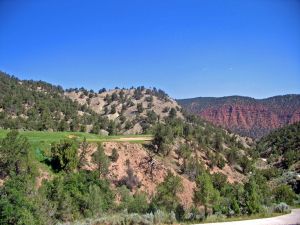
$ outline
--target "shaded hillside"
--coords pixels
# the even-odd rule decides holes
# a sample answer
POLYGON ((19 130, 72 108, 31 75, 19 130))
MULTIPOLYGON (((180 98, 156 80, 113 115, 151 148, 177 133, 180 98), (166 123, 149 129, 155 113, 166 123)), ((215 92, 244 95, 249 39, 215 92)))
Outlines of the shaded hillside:
POLYGON ((290 185, 298 195, 300 192, 300 127, 300 122, 281 128, 271 132, 270 134, 264 137, 257 143, 256 148, 257 155, 260 157, 265 158, 265 166, 264 175, 271 181, 272 185, 276 185, 285 183, 290 185))
POLYGON ((300 173, 300 122, 296 123, 279 129, 272 132, 268 135, 262 138, 257 144, 257 149, 262 157, 268 158, 269 163, 271 163, 278 167, 284 168, 286 169, 290 168, 294 169, 300 173))
POLYGON ((250 137, 259 138, 267 134, 271 131, 277 128, 300 121, 300 95, 286 95, 282 96, 276 96, 264 99, 256 99, 247 97, 235 96, 217 98, 209 97, 204 97, 176 100, 186 111, 200 116, 204 119, 209 121, 216 125, 219 125, 239 134, 250 137))

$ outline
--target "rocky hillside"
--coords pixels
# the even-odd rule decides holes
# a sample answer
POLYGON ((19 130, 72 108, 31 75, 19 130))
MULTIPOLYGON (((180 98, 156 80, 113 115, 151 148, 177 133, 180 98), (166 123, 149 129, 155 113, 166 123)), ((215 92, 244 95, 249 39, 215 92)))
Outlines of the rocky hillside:
POLYGON ((216 125, 219 125, 239 134, 255 138, 259 138, 267 134, 271 131, 277 128, 300 121, 300 95, 285 95, 283 96, 276 96, 264 99, 256 99, 247 97, 233 96, 219 98, 207 97, 202 97, 190 99, 185 99, 177 100, 180 105, 182 105, 185 110, 194 114, 199 115, 204 119, 209 121, 216 125))
POLYGON ((147 89, 143 87, 137 87, 139 88, 121 89, 116 89, 107 91, 103 89, 96 93, 92 91, 87 91, 83 89, 70 89, 65 92, 65 96, 80 104, 85 106, 100 115, 114 121, 118 124, 120 130, 125 134, 134 134, 146 132, 151 126, 157 122, 166 120, 166 118, 173 117, 183 118, 180 107, 175 100, 172 99, 164 92, 155 88, 151 89, 147 89))
POLYGON ((97 134, 126 134, 147 133, 156 122, 163 121, 167 118, 172 117, 182 118, 181 107, 163 91, 155 88, 149 89, 142 87, 127 89, 119 89, 107 91, 103 88, 97 93, 82 88, 65 90, 61 87, 52 85, 42 81, 22 80, 4 73, 0 71, 0 128, 60 131, 76 131, 89 132, 97 134))

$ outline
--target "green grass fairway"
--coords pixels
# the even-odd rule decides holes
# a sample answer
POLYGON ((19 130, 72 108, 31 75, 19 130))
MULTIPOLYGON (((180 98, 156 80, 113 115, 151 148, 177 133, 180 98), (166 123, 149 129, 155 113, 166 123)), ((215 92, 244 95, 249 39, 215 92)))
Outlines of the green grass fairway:
MULTIPOLYGON (((81 141, 85 138, 86 138, 88 142, 101 142, 124 141, 132 142, 143 141, 147 141, 151 140, 152 136, 153 135, 122 135, 108 136, 104 136, 93 134, 81 132, 61 132, 39 131, 19 131, 20 134, 28 138, 29 142, 33 144, 39 142, 43 142, 51 144, 52 142, 56 142, 62 139, 75 139, 79 141, 81 141)), ((9 131, 10 130, 6 130, 0 129, 0 139, 2 139, 6 136, 9 131)))
MULTIPOLYGON (((30 143, 35 154, 37 158, 41 158, 42 154, 41 152, 49 150, 51 143, 58 142, 63 139, 75 139, 79 141, 83 141, 84 137, 86 138, 88 142, 92 143, 103 142, 123 142, 140 143, 144 143, 152 139, 152 135, 124 135, 108 136, 104 136, 93 134, 81 132, 61 132, 39 131, 19 131, 19 133, 27 138, 30 143)), ((0 139, 6 138, 5 137, 9 131, 9 130, 0 129, 0 139)))

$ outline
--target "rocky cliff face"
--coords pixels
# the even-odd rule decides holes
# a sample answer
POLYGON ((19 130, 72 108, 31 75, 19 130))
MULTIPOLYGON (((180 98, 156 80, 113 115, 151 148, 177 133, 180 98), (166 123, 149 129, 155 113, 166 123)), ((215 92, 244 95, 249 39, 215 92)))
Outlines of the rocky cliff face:
POLYGON ((300 121, 300 95, 287 95, 283 96, 277 96, 270 98, 257 100, 252 98, 236 96, 219 98, 201 98, 178 100, 179 103, 189 112, 199 115, 204 119, 209 121, 216 125, 219 125, 239 134, 256 138, 259 138, 267 134, 271 131, 277 128, 300 121))

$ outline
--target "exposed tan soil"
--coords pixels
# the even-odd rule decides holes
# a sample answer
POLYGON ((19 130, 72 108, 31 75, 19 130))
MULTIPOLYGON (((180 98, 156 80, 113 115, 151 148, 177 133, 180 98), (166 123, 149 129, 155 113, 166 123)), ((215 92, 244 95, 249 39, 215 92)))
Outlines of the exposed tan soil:
MULTIPOLYGON (((105 100, 107 95, 111 96, 115 92, 118 96, 122 89, 117 89, 104 92, 100 94, 95 94, 90 98, 87 96, 83 95, 83 92, 79 91, 77 93, 74 91, 70 92, 66 92, 65 95, 75 101, 82 105, 87 104, 90 109, 99 114, 107 116, 108 119, 113 120, 120 123, 119 119, 121 112, 125 116, 126 120, 132 122, 132 127, 129 129, 124 129, 124 124, 121 125, 124 130, 124 134, 140 134, 142 131, 141 121, 144 121, 140 118, 147 118, 147 110, 153 110, 159 117, 161 121, 168 116, 169 112, 165 112, 164 109, 167 108, 182 109, 175 100, 170 98, 166 99, 161 99, 156 96, 152 96, 153 100, 150 108, 146 99, 151 96, 144 91, 142 92, 143 96, 138 101, 134 97, 134 89, 123 89, 124 95, 127 99, 124 103, 120 100, 116 100, 109 103, 105 100), (122 106, 126 104, 125 102, 130 100, 134 104, 128 107, 122 111, 122 106), (140 113, 137 112, 137 104, 143 104, 144 111, 140 113), (116 113, 110 114, 111 109, 113 104, 116 108, 116 113), (105 113, 105 108, 109 112, 105 113)), ((180 110, 177 113, 177 117, 184 118, 180 110)))
MULTIPOLYGON (((134 173, 138 178, 140 182, 140 187, 136 187, 133 189, 133 193, 139 190, 147 193, 148 198, 151 198, 155 193, 156 188, 159 183, 163 182, 168 170, 181 177, 183 186, 183 192, 178 195, 185 208, 191 206, 192 202, 195 183, 183 176, 177 173, 176 163, 171 161, 176 159, 177 157, 175 153, 171 153, 167 159, 162 160, 158 157, 154 157, 154 167, 151 176, 150 167, 148 163, 149 155, 146 148, 141 144, 122 142, 106 142, 104 145, 105 152, 109 157, 112 153, 112 149, 116 149, 119 155, 118 160, 110 164, 108 177, 114 187, 123 177, 127 175, 126 171, 128 167, 125 161, 129 162, 131 168, 133 169, 134 173)), ((240 174, 227 165, 226 165, 223 170, 216 168, 212 169, 212 173, 221 172, 228 176, 228 181, 231 183, 243 181, 243 175, 240 174)), ((92 154, 96 151, 97 147, 96 144, 91 144, 88 149, 87 153, 86 162, 87 162, 83 169, 91 170, 95 170, 96 166, 92 160, 92 154)))
POLYGON ((222 173, 227 176, 227 180, 229 183, 233 183, 238 182, 238 183, 242 182, 245 178, 244 175, 243 175, 235 170, 227 164, 226 164, 224 168, 223 169, 217 168, 219 167, 214 167, 211 171, 211 173, 215 173, 219 172, 222 173))
POLYGON ((0 187, 2 187, 4 185, 5 179, 0 179, 0 187))
POLYGON ((42 182, 45 180, 49 180, 51 179, 51 175, 47 172, 41 169, 39 169, 39 175, 36 179, 36 182, 35 186, 37 190, 38 189, 42 186, 42 182))

